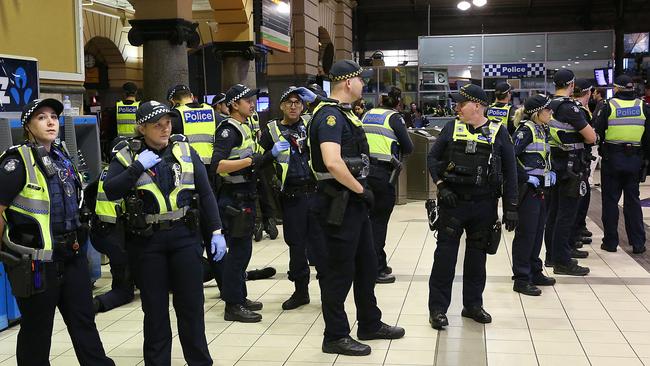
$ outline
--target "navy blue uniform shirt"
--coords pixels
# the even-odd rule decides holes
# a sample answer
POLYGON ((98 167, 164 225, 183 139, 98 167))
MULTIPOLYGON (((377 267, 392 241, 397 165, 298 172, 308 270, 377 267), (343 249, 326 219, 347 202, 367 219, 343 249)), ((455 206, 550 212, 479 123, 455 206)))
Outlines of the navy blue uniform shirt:
MULTIPOLYGON (((284 125, 277 121, 279 129, 286 140, 290 142, 290 158, 285 185, 299 185, 313 182, 313 177, 309 163, 310 154, 306 144, 306 128, 301 118, 300 120, 292 125, 284 125), (305 138, 300 150, 291 136, 298 136, 305 138)), ((271 155, 266 159, 273 159, 271 150, 272 150, 274 143, 268 128, 264 128, 261 135, 259 143, 265 151, 265 155, 271 155)))
POLYGON ((413 151, 413 144, 408 134, 404 120, 401 114, 395 113, 390 117, 389 122, 390 127, 392 128, 396 136, 399 147, 399 156, 403 157, 412 153, 413 151))

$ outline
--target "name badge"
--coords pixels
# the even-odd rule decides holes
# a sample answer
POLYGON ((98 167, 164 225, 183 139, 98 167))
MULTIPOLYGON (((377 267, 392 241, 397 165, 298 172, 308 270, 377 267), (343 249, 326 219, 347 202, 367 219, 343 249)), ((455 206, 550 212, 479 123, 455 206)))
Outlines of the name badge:
POLYGON ((548 172, 544 174, 544 187, 550 187, 551 185, 551 176, 548 172))

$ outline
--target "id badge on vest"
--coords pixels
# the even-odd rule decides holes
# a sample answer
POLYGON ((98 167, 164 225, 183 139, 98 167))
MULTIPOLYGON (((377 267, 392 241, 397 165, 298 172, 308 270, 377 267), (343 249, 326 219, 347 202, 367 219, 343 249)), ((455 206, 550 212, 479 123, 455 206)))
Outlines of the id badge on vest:
POLYGON ((467 141, 465 152, 467 154, 475 154, 477 149, 477 142, 475 141, 467 141))
POLYGON ((174 176, 174 181, 175 187, 179 187, 181 184, 180 180, 181 178, 181 168, 179 163, 175 163, 172 165, 172 169, 174 176))
POLYGON ((551 185, 551 177, 550 173, 546 172, 548 173, 544 173, 544 187, 550 187, 551 185))

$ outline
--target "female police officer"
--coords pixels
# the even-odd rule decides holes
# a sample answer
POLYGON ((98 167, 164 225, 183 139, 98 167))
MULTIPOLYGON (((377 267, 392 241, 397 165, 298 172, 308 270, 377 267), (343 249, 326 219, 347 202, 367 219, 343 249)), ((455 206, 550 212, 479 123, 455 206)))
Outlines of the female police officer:
POLYGON ((519 126, 513 136, 515 154, 518 160, 519 202, 518 208, 520 220, 515 232, 512 248, 513 262, 512 266, 514 283, 513 290, 526 295, 537 296, 541 294, 541 290, 537 286, 549 286, 555 283, 554 279, 543 275, 542 268, 542 262, 539 257, 543 238, 546 219, 546 206, 544 197, 549 187, 555 184, 556 178, 555 172, 551 171, 549 134, 547 125, 552 117, 552 111, 550 107, 551 100, 544 95, 539 94, 528 98, 520 109, 516 111, 514 118, 515 125, 519 126))
POLYGON ((87 262, 84 255, 79 254, 81 240, 77 240, 77 231, 80 227, 79 216, 81 180, 64 147, 55 143, 59 130, 58 116, 63 110, 63 105, 56 99, 33 100, 23 109, 21 120, 28 141, 7 150, 0 159, 0 212, 5 220, 0 220, 0 231, 6 226, 2 256, 22 315, 20 330, 18 336, 16 355, 18 365, 48 365, 55 308, 58 307, 67 326, 80 365, 114 365, 113 361, 106 357, 94 320, 92 293, 87 262))
POLYGON ((169 365, 171 361, 171 333, 168 307, 169 291, 174 292, 173 302, 178 320, 178 331, 185 358, 189 365, 211 365, 205 334, 201 255, 201 239, 197 231, 198 219, 197 199, 201 202, 199 214, 204 215, 202 222, 213 232, 210 251, 216 261, 225 254, 225 241, 220 231, 221 225, 216 203, 202 161, 183 135, 171 135, 171 112, 169 107, 154 101, 141 104, 136 113, 137 130, 144 137, 129 140, 116 145, 104 185, 106 195, 109 200, 124 199, 127 229, 131 237, 129 241, 129 257, 133 264, 136 283, 140 290, 144 316, 144 357, 146 365, 169 365))

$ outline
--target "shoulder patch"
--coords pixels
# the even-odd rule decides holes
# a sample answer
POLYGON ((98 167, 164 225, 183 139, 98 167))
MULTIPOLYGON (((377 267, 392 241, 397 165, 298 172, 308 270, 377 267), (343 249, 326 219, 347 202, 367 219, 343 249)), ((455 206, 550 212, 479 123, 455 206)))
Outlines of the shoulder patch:
POLYGON ((573 111, 577 113, 581 112, 580 111, 578 106, 573 106, 573 111))
POLYGON ((9 173, 14 171, 19 163, 20 162, 16 159, 12 158, 11 159, 7 159, 4 164, 3 167, 4 170, 9 173))
POLYGON ((329 126, 335 126, 336 124, 336 117, 332 115, 331 115, 326 118, 326 124, 329 126))
POLYGON ((222 138, 228 138, 229 136, 229 130, 228 128, 224 128, 221 133, 222 134, 220 134, 222 138))
POLYGON ((517 139, 523 139, 524 135, 523 131, 519 131, 517 134, 517 139))

